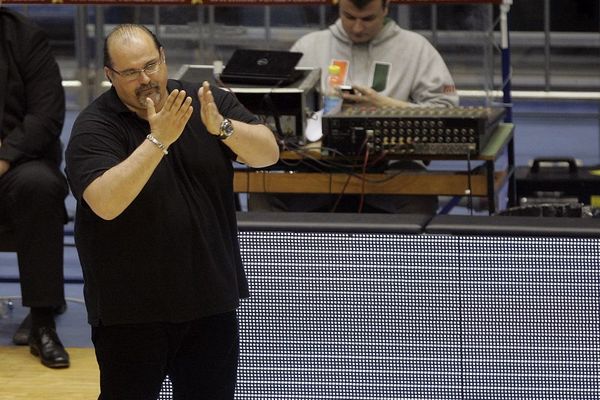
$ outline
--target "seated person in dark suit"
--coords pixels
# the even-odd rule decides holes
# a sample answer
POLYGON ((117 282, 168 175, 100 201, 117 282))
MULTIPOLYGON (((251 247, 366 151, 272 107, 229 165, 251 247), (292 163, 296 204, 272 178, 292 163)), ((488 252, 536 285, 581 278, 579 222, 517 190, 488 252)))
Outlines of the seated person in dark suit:
POLYGON ((8 225, 14 233, 16 241, 23 306, 30 307, 30 314, 27 318, 31 325, 28 342, 32 354, 39 357, 45 366, 53 368, 69 367, 69 357, 57 335, 54 318, 54 312, 64 306, 63 255, 64 225, 67 219, 64 201, 68 191, 66 180, 60 169, 62 150, 60 138, 65 115, 65 99, 60 72, 44 32, 22 16, 6 8, 0 8, 0 108, 0 224, 8 225))
MULTIPOLYGON (((401 28, 392 20, 388 18, 388 0, 339 0, 339 19, 327 29, 310 33, 300 38, 292 47, 291 51, 303 52, 303 56, 298 65, 302 67, 317 67, 322 70, 321 83, 325 94, 329 64, 335 63, 343 66, 342 71, 344 84, 353 86, 355 94, 344 94, 344 99, 359 104, 380 107, 452 107, 458 105, 458 98, 452 76, 439 53, 422 35, 401 28)), ((340 200, 338 195, 294 195, 283 194, 273 195, 253 194, 248 197, 248 207, 250 211, 333 211, 356 212, 358 203, 356 196, 344 195, 340 200)), ((435 214, 438 204, 436 196, 365 195, 363 212, 435 214)), ((380 170, 391 169, 425 169, 424 163, 416 161, 403 161, 381 166, 380 170)))

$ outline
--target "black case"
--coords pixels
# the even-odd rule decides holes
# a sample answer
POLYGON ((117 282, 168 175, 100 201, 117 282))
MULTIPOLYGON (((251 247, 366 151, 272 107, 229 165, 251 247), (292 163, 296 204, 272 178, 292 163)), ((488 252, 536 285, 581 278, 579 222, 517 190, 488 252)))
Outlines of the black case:
POLYGON ((588 167, 579 167, 573 158, 552 158, 536 158, 531 167, 517 167, 515 171, 516 190, 518 199, 526 198, 540 201, 545 200, 549 202, 564 199, 575 199, 579 202, 588 205, 592 204, 592 197, 600 195, 600 175, 596 175, 595 170, 600 174, 600 166, 588 167))

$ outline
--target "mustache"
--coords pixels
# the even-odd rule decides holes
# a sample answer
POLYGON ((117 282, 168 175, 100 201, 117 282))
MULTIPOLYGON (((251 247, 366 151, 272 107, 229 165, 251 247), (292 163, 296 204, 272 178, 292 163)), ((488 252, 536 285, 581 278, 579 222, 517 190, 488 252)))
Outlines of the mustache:
POLYGON ((142 85, 136 89, 136 95, 138 96, 144 91, 151 89, 156 89, 160 86, 156 83, 151 83, 143 85, 142 85))

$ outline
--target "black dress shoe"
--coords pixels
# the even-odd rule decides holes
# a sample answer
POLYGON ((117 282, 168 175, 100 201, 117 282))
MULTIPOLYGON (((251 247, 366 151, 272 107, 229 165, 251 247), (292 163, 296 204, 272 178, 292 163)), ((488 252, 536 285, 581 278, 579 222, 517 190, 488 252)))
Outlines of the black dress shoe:
MULTIPOLYGON (((29 337, 31 326, 31 313, 28 313, 24 320, 22 321, 17 330, 13 336, 12 340, 14 344, 19 346, 24 345, 28 345, 29 341, 29 337)), ((66 311, 67 305, 65 301, 59 306, 53 307, 53 314, 58 315, 62 314, 66 311)))
POLYGON ((42 364, 50 368, 65 368, 70 366, 69 356, 57 335, 55 329, 48 327, 41 327, 34 329, 32 329, 29 338, 30 353, 41 358, 40 359, 42 364))
POLYGON ((31 315, 29 312, 23 321, 22 321, 17 330, 13 336, 12 340, 15 345, 28 345, 29 334, 31 327, 31 315))

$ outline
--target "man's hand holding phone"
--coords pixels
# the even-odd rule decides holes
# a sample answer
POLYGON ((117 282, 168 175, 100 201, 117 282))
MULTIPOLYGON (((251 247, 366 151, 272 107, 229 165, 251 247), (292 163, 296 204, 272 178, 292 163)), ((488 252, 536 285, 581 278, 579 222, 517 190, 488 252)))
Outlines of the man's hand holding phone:
POLYGON ((342 97, 345 103, 355 103, 356 99, 351 96, 354 96, 359 95, 359 93, 355 91, 353 87, 350 85, 340 85, 339 88, 342 97))
POLYGON ((355 85, 353 86, 340 86, 340 90, 345 103, 359 103, 363 105, 368 105, 378 107, 405 107, 410 106, 410 103, 403 101, 394 99, 380 94, 370 87, 355 85), (349 88, 351 90, 345 90, 345 88, 349 88))

